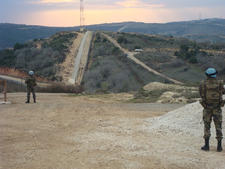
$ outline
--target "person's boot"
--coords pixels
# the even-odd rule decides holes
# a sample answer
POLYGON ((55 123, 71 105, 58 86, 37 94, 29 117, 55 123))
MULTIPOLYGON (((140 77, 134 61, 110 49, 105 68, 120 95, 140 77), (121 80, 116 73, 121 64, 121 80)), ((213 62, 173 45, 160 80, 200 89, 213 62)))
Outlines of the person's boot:
POLYGON ((30 103, 30 100, 27 96, 27 101, 24 103, 30 103))
POLYGON ((221 152, 223 150, 222 147, 222 140, 218 140, 217 149, 218 152, 221 152))
POLYGON ((208 151, 209 151, 209 138, 205 138, 205 144, 202 148, 201 146, 201 150, 208 151))
POLYGON ((34 103, 36 103, 36 98, 34 96, 33 101, 34 99, 34 103))

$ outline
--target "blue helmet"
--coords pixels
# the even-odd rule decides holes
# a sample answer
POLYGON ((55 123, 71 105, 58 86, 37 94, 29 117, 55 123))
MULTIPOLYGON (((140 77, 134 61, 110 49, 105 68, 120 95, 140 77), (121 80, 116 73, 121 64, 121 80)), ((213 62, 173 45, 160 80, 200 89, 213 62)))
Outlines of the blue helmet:
POLYGON ((216 69, 214 68, 208 68, 205 72, 205 74, 209 77, 216 78, 217 73, 218 73, 216 69))
POLYGON ((34 73, 33 71, 29 71, 29 75, 31 76, 35 74, 34 73))

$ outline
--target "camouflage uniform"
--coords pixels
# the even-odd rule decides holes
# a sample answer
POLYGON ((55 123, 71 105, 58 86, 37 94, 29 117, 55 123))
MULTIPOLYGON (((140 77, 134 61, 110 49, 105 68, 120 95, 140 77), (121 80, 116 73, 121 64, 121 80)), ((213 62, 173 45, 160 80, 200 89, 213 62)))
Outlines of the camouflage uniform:
POLYGON ((30 101, 30 93, 32 92, 34 103, 36 103, 35 87, 37 84, 36 85, 36 80, 34 76, 29 76, 25 81, 25 82, 27 85, 27 102, 25 103, 29 103, 30 101))
POLYGON ((224 101, 222 100, 222 96, 225 92, 223 84, 223 81, 218 80, 215 78, 208 78, 208 79, 202 82, 199 88, 201 98, 202 98, 201 102, 200 102, 204 108, 203 112, 204 130, 204 137, 205 139, 209 139, 211 135, 210 132, 212 118, 213 120, 215 125, 216 131, 216 138, 219 142, 220 139, 221 141, 223 137, 222 130, 222 112, 221 107, 225 106, 224 105, 224 101))

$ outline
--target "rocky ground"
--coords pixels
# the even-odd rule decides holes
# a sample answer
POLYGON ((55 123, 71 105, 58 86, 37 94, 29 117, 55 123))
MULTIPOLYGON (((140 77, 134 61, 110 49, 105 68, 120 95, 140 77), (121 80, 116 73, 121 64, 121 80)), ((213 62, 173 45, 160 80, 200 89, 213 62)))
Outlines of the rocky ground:
POLYGON ((189 168, 202 169, 220 169, 225 168, 225 160, 224 162, 225 151, 220 153, 216 152, 215 132, 213 133, 211 141, 212 144, 210 152, 202 152, 200 148, 203 142, 202 136, 203 130, 203 125, 201 122, 201 114, 202 108, 197 102, 184 107, 180 104, 142 103, 126 103, 133 96, 129 94, 118 94, 83 96, 77 96, 62 94, 38 94, 38 104, 25 104, 25 93, 14 93, 9 95, 9 100, 13 103, 10 105, 0 105, 0 168, 5 169, 101 169, 185 169, 189 168))
POLYGON ((153 82, 146 85, 134 95, 134 96, 133 102, 149 102, 166 103, 170 103, 172 104, 177 103, 175 104, 184 103, 182 104, 192 103, 198 101, 200 98, 198 87, 192 87, 181 85, 172 84, 168 84, 157 82, 153 82))

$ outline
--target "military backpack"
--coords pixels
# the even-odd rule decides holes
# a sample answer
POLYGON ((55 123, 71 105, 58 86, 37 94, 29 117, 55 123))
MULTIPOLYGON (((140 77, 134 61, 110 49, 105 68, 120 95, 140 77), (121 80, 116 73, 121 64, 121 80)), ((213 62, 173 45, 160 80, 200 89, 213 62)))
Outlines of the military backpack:
POLYGON ((223 82, 219 80, 215 80, 217 79, 213 80, 206 80, 203 84, 203 97, 205 104, 210 106, 210 105, 214 106, 217 105, 221 105, 223 101, 222 98, 223 92, 222 94, 223 90, 223 82))

